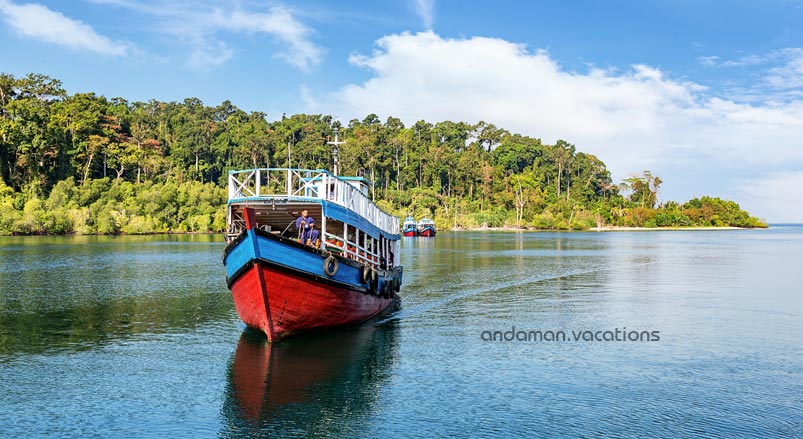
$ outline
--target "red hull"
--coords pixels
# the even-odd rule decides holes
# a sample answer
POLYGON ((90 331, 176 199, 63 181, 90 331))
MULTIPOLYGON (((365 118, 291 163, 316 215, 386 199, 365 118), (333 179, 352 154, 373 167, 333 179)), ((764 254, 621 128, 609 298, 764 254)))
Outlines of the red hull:
POLYGON ((417 232, 413 231, 406 231, 408 232, 404 232, 403 235, 409 237, 413 237, 417 236, 417 232))
POLYGON ((232 294, 237 311, 243 322, 249 327, 263 331, 267 336, 269 341, 277 341, 293 334, 305 331, 359 323, 369 319, 387 307, 392 300, 322 283, 270 267, 255 264, 231 285, 232 294))
POLYGON ((436 233, 437 232, 428 229, 423 231, 422 231, 419 236, 426 237, 434 237, 436 233))

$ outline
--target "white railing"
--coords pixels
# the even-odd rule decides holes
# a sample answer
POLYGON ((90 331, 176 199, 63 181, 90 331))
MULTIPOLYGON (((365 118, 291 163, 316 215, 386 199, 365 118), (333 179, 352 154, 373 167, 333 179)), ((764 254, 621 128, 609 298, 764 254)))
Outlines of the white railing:
POLYGON ((330 174, 328 171, 279 168, 260 168, 229 172, 228 187, 228 200, 235 200, 249 198, 281 199, 302 198, 310 198, 326 200, 350 209, 385 232, 395 234, 399 234, 399 219, 384 212, 375 205, 365 194, 348 182, 330 174))
POLYGON ((346 257, 366 264, 377 265, 380 261, 381 256, 378 252, 364 246, 357 242, 350 240, 338 235, 330 233, 324 233, 324 241, 329 251, 333 250, 340 251, 346 257))

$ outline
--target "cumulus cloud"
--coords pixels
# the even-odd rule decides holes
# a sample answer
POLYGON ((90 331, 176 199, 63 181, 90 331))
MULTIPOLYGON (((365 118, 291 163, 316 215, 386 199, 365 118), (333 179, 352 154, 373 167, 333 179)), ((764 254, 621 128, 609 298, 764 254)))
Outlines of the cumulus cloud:
MULTIPOLYGON (((606 162, 618 179, 632 172, 650 169, 665 178, 665 188, 671 188, 672 180, 684 180, 684 165, 701 162, 714 169, 728 169, 720 177, 736 181, 749 167, 751 176, 758 169, 803 164, 800 141, 803 137, 803 102, 748 104, 710 95, 706 88, 691 82, 675 80, 659 69, 645 65, 636 65, 621 73, 592 68, 586 72, 567 71, 545 51, 533 51, 522 45, 495 38, 446 39, 432 32, 386 36, 377 41, 376 50, 368 55, 353 54, 349 60, 353 65, 371 71, 372 77, 362 83, 349 85, 330 95, 325 107, 346 118, 357 117, 373 112, 385 117, 392 115, 410 124, 422 118, 430 121, 459 120, 470 122, 484 120, 513 131, 540 138, 549 144, 561 138, 576 144, 579 150, 595 154, 606 162)), ((670 191, 666 194, 672 198, 682 198, 691 194, 670 191)))
POLYGON ((125 56, 131 49, 131 44, 114 41, 97 33, 92 27, 78 20, 72 19, 37 3, 17 4, 7 0, 0 0, 0 12, 8 25, 20 34, 54 44, 77 50, 85 50, 106 55, 117 56, 125 56))

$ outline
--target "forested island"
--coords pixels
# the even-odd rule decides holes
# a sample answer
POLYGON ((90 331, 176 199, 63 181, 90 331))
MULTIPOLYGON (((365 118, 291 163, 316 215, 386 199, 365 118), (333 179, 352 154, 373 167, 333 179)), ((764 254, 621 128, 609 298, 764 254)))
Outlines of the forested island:
POLYGON ((383 122, 374 113, 343 126, 331 116, 298 114, 270 122, 264 113, 243 111, 227 101, 211 108, 195 97, 179 102, 135 102, 88 93, 67 94, 59 80, 33 73, 18 79, 10 74, 0 74, 0 234, 93 234, 189 232, 220 232, 225 228, 226 183, 228 170, 262 167, 331 168, 330 140, 336 128, 346 143, 339 149, 342 175, 363 175, 373 182, 373 196, 381 208, 398 216, 433 217, 439 229, 497 227, 562 230, 578 230, 609 226, 640 227, 767 227, 734 202, 707 196, 684 202, 657 202, 662 179, 646 170, 617 184, 603 162, 593 155, 577 151, 573 144, 559 139, 553 146, 482 121, 475 124, 447 121, 433 123, 422 120, 408 127, 392 116, 383 122))

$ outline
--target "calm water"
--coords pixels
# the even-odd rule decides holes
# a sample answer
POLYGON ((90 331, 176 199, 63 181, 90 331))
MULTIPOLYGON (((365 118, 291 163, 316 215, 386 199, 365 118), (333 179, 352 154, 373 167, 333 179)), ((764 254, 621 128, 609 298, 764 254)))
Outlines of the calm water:
POLYGON ((647 437, 660 436, 759 437, 803 436, 803 226, 779 226, 769 230, 613 233, 441 233, 436 239, 411 238, 404 241, 405 280, 402 310, 377 324, 295 339, 272 346, 243 328, 234 310, 221 263, 223 245, 219 236, 83 237, 0 237, 0 437, 404 437, 595 436, 647 437), (572 336, 617 331, 657 331, 658 341, 575 341, 572 336), (535 332, 566 335, 567 341, 517 340, 535 332), (483 341, 495 334, 513 341, 483 341))

